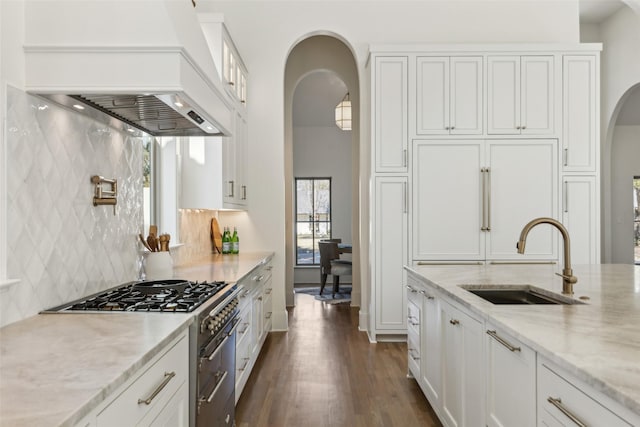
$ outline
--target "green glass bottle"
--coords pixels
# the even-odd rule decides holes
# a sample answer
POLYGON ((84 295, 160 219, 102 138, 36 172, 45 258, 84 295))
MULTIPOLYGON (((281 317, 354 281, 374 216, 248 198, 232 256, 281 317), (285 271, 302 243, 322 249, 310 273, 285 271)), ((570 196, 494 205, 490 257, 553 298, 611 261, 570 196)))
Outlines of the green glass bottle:
POLYGON ((235 228, 234 226, 234 231, 232 236, 231 239, 231 253, 234 254, 238 254, 239 252, 239 239, 236 226, 235 228))
POLYGON ((224 227, 224 230, 222 238, 222 254, 230 254, 231 252, 231 239, 229 229, 228 227, 224 227))

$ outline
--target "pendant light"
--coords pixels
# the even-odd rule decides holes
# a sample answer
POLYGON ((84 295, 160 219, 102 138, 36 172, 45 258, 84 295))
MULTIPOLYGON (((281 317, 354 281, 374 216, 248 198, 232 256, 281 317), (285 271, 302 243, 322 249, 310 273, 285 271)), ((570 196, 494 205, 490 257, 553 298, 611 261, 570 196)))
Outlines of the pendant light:
POLYGON ((335 117, 336 125, 342 130, 348 131, 352 129, 352 123, 351 104, 349 96, 349 93, 347 93, 340 103, 336 106, 335 111, 335 117))

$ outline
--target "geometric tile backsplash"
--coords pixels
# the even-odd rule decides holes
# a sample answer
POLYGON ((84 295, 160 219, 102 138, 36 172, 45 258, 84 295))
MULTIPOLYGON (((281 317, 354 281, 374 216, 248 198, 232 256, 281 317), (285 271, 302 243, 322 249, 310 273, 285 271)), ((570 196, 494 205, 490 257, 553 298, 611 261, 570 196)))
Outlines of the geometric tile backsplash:
POLYGON ((142 145, 139 139, 98 121, 12 87, 7 87, 6 153, 7 235, 7 276, 22 281, 0 293, 0 327, 36 314, 40 311, 138 278, 141 253, 136 234, 142 231, 143 215, 142 168, 142 145), (92 206, 93 187, 90 181, 92 174, 118 179, 118 199, 115 216, 112 206, 92 206))

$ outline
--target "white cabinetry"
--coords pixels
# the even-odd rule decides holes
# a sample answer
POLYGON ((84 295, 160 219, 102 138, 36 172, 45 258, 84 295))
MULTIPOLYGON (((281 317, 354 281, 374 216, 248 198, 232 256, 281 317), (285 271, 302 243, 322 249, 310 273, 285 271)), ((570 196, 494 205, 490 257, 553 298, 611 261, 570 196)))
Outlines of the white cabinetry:
POLYGON ((405 55, 404 56, 375 57, 372 80, 373 133, 374 143, 375 172, 407 172, 408 164, 408 142, 407 138, 408 128, 407 118, 408 104, 407 98, 408 90, 408 59, 405 55))
POLYGON ((555 140, 443 141, 419 140, 413 143, 413 222, 412 243, 414 260, 460 260, 557 259, 557 241, 550 230, 541 230, 529 237, 527 255, 516 254, 515 242, 523 226, 531 219, 538 216, 557 217, 557 189, 558 183, 557 144, 555 140))
POLYGON ((248 134, 247 95, 248 75, 247 70, 222 20, 222 14, 199 14, 200 23, 225 92, 227 102, 232 113, 232 135, 226 137, 190 138, 182 138, 182 180, 181 207, 186 208, 219 209, 246 209, 248 192, 247 175, 248 134))
POLYGON ((375 202, 374 223, 376 240, 374 245, 375 251, 374 272, 374 294, 372 300, 373 317, 374 321, 370 332, 373 336, 379 332, 388 333, 406 333, 406 274, 403 267, 408 262, 408 212, 407 177, 376 177, 375 182, 375 202))
POLYGON ((599 65, 597 55, 564 55, 563 60, 563 155, 563 170, 567 172, 595 172, 598 164, 598 148, 599 119, 598 114, 599 94, 597 71, 599 65))
POLYGON ((407 296, 408 300, 407 305, 407 339, 408 365, 409 371, 416 379, 420 380, 421 362, 421 351, 422 347, 421 342, 422 332, 421 334, 422 314, 422 299, 418 289, 410 284, 407 287, 407 296))
POLYGON ((554 56, 488 56, 488 133, 494 135, 501 134, 518 135, 549 135, 554 133, 554 56))
POLYGON ((248 127, 244 109, 240 107, 234 111, 234 135, 231 137, 226 137, 223 145, 224 151, 223 178, 224 186, 223 195, 225 204, 229 207, 236 208, 245 208, 247 201, 247 162, 248 140, 247 135, 248 127))
POLYGON ((579 176, 565 175, 563 179, 563 204, 562 221, 569 233, 571 241, 571 259, 574 264, 599 264, 600 256, 599 252, 600 242, 598 232, 599 216, 598 183, 595 176, 579 176))
POLYGON ((187 330, 161 351, 128 381, 120 387, 97 408, 78 425, 83 426, 89 425, 104 426, 134 425, 141 426, 164 426, 187 427, 189 423, 189 386, 188 382, 189 362, 189 347, 187 330))
POLYGON ((236 343, 236 375, 235 394, 236 404, 239 399, 258 357, 272 324, 272 294, 273 288, 271 271, 273 266, 270 259, 265 263, 260 265, 238 281, 238 286, 242 287, 239 297, 240 322, 237 330, 236 343))
POLYGON ((440 303, 433 290, 427 288, 419 291, 423 298, 421 325, 421 367, 420 384, 426 396, 432 405, 438 406, 440 401, 442 378, 441 364, 442 356, 441 326, 440 311, 440 303))
POLYGON ((483 363, 482 323, 445 301, 440 301, 440 318, 442 330, 442 393, 441 398, 443 415, 445 423, 450 426, 478 426, 478 420, 484 420, 484 375, 483 370, 477 367, 483 363))
POLYGON ((507 427, 511 426, 528 427, 536 427, 536 353, 531 349, 488 322, 485 327, 486 333, 485 344, 486 365, 487 427, 507 427))
POLYGON ((576 426, 574 425, 616 427, 637 425, 640 419, 616 403, 586 386, 567 373, 561 370, 544 360, 539 360, 537 373, 538 389, 537 394, 538 426, 576 426))
POLYGON ((482 133, 482 106, 483 94, 482 75, 483 63, 481 55, 467 57, 416 57, 416 134, 421 135, 469 135, 482 133))

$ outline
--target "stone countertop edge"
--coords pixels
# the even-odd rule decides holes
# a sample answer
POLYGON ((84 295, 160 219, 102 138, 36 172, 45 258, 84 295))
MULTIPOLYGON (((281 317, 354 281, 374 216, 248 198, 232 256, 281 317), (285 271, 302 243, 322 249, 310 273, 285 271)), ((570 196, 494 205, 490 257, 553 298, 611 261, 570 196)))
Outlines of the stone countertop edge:
MULTIPOLYGON (((591 369, 586 362, 582 367, 579 360, 574 361, 570 360, 572 355, 557 352, 549 348, 536 337, 516 327, 513 317, 517 315, 518 308, 522 309, 526 306, 512 306, 506 309, 500 309, 507 306, 495 305, 463 289, 460 285, 470 284, 491 286, 487 279, 491 274, 485 274, 490 270, 497 271, 504 268, 526 268, 546 270, 550 271, 557 270, 559 266, 544 267, 539 265, 521 266, 497 265, 473 266, 439 265, 435 266, 423 265, 407 265, 404 269, 416 275, 425 283, 464 308, 468 309, 477 320, 489 321, 526 345, 551 362, 601 393, 625 407, 636 415, 640 415, 640 385, 632 391, 635 397, 624 391, 623 387, 604 379, 591 369), (453 268, 466 271, 465 279, 457 283, 440 283, 439 277, 445 270, 453 268), (438 274, 430 275, 437 278, 433 279, 428 278, 430 269, 441 270, 438 274), (472 280, 475 270, 478 280, 472 280)), ((524 282, 557 294, 561 294, 561 279, 554 277, 555 272, 548 273, 544 272, 541 276, 549 279, 555 285, 549 286, 540 282, 540 276, 524 282)), ((579 280, 574 289, 577 294, 590 295, 590 292, 581 290, 580 271, 576 272, 576 268, 588 266, 574 266, 574 273, 578 276, 579 280)), ((587 307, 591 305, 601 305, 603 301, 598 297, 586 302, 587 307)), ((511 281, 513 285, 525 284, 522 280, 518 283, 511 281)), ((632 264, 622 268, 634 269, 632 264)), ((631 286, 634 278, 627 278, 631 286)), ((528 313, 530 318, 538 313, 528 313)), ((580 305, 567 306, 561 307, 580 307, 580 305)), ((595 281, 590 275, 589 282, 595 281)), ((599 264, 597 268, 602 268, 603 264, 599 264)))

